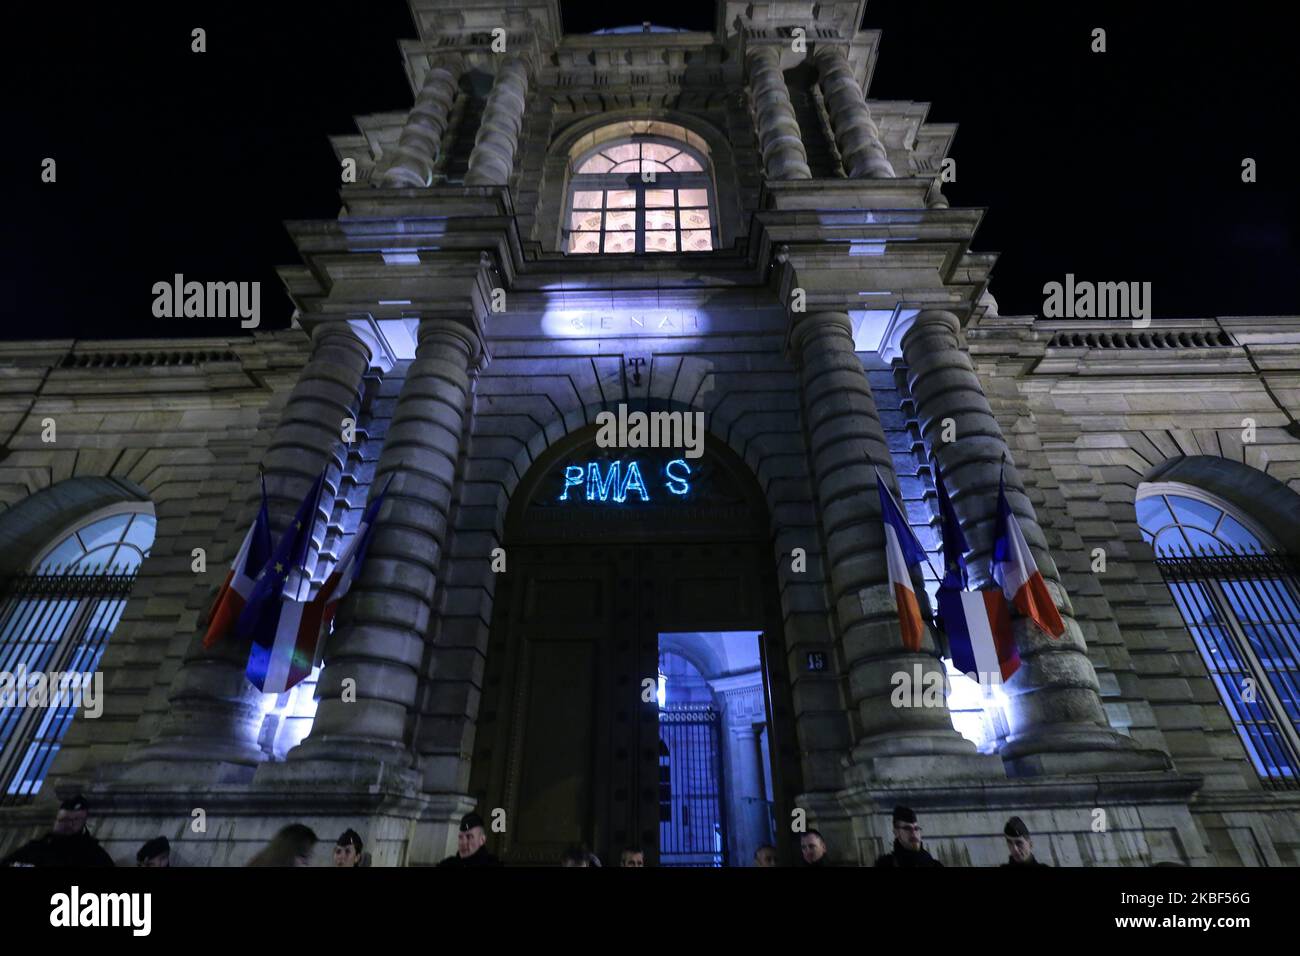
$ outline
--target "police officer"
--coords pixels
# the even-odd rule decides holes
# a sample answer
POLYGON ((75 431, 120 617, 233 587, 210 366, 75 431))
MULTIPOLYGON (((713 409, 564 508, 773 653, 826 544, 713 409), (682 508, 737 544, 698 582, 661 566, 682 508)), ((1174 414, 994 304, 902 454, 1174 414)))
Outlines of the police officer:
POLYGON ((1004 829, 1009 855, 1008 863, 1001 864, 1002 867, 1039 867, 1050 866, 1037 860, 1033 853, 1030 834, 1025 824, 1019 817, 1013 816, 1006 823, 1004 829))
POLYGON ((822 867, 829 866, 829 861, 827 857, 828 849, 824 839, 817 829, 809 829, 801 835, 800 844, 801 857, 804 865, 810 867, 822 867))
POLYGON ((459 828, 457 854, 444 859, 439 865, 445 867, 483 866, 500 866, 502 862, 486 850, 486 833, 483 820, 476 812, 470 812, 462 818, 459 828))
POLYGON ((168 839, 162 835, 145 842, 136 855, 137 867, 165 867, 170 868, 170 848, 168 839))
POLYGON ((332 866, 347 868, 361 867, 362 863, 363 843, 359 835, 353 830, 349 828, 339 837, 333 850, 332 866))
POLYGON ((89 808, 85 798, 79 794, 61 803, 51 832, 30 842, 0 862, 0 866, 35 867, 114 867, 113 860, 86 828, 89 808))
POLYGON ((943 864, 936 860, 924 849, 921 834, 921 829, 915 813, 911 808, 899 805, 894 808, 892 818, 895 838, 892 851, 880 857, 875 863, 875 867, 942 867, 943 864))

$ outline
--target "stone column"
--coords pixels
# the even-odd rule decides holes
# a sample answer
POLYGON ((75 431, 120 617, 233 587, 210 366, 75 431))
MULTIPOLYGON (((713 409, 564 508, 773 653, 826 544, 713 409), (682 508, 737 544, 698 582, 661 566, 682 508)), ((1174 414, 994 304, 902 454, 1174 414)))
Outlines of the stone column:
POLYGON ((488 97, 464 181, 466 185, 507 185, 513 169, 514 159, 525 110, 528 84, 528 68, 526 60, 518 56, 510 56, 501 63, 488 97))
POLYGON ((906 674, 909 684, 944 683, 944 670, 928 632, 920 653, 909 652, 902 645, 894 596, 888 580, 880 506, 873 465, 889 481, 893 476, 892 461, 862 363, 856 355, 849 316, 841 312, 808 313, 795 327, 793 337, 799 356, 801 395, 823 533, 831 574, 830 589, 860 734, 847 777, 855 783, 1002 775, 997 759, 984 756, 954 730, 946 705, 894 707, 895 674, 906 674))
POLYGON ((781 68, 779 48, 771 46, 753 46, 746 51, 757 133, 767 174, 772 180, 810 179, 811 174, 804 145, 781 68))
POLYGON ((1157 751, 1141 751, 1133 741, 1110 728, 1101 703, 1097 679, 1044 537, 973 365, 958 340, 959 319, 948 311, 923 310, 902 338, 902 350, 922 432, 940 465, 973 553, 968 558, 972 587, 993 585, 990 568, 996 521, 999 471, 1006 455, 1006 495, 1066 626, 1065 635, 1055 640, 1020 618, 1014 623, 1023 666, 1008 684, 1010 734, 1000 753, 1012 773, 1087 773, 1167 768, 1169 759, 1157 751), (951 418, 957 439, 947 444, 940 440, 944 420, 951 418))
POLYGON ((374 186, 389 188, 411 187, 422 188, 431 185, 435 165, 439 157, 441 140, 447 128, 449 114, 455 101, 458 79, 463 69, 463 61, 457 56, 436 57, 431 63, 423 84, 390 158, 372 180, 374 186))
POLYGON ((815 51, 814 59, 820 74, 820 83, 845 171, 849 178, 893 178, 895 174, 863 94, 843 48, 834 46, 822 46, 815 51))
POLYGON ((370 495, 377 495, 392 478, 358 585, 343 603, 334 632, 327 641, 318 689, 319 705, 310 735, 288 755, 288 763, 316 760, 347 761, 346 772, 353 775, 370 773, 355 763, 386 763, 408 768, 415 764, 408 742, 408 723, 416 708, 418 678, 435 594, 436 575, 446 533, 463 428, 470 401, 470 374, 482 350, 474 331, 449 319, 422 319, 416 357, 409 368, 374 476, 370 495), (344 700, 344 679, 355 681, 355 700, 344 700))
MULTIPOLYGON (((343 320, 323 321, 312 330, 312 353, 286 403, 263 461, 273 541, 285 530, 315 478, 329 464, 323 496, 327 501, 337 489, 341 468, 343 418, 356 415, 362 380, 371 360, 371 350, 343 320)), ((263 696, 246 680, 247 644, 227 638, 208 651, 202 647, 200 626, 171 687, 168 712, 154 739, 129 756, 125 777, 150 777, 159 762, 210 763, 215 780, 241 776, 230 764, 252 766, 266 758, 257 744, 263 696)), ((253 475, 246 500, 221 560, 210 558, 210 572, 223 575, 260 505, 260 489, 253 475)), ((314 564, 316 546, 314 542, 308 557, 308 572, 314 564)), ((186 781, 202 778, 202 772, 189 770, 186 781)), ((161 779, 170 781, 175 775, 163 769, 161 779)))

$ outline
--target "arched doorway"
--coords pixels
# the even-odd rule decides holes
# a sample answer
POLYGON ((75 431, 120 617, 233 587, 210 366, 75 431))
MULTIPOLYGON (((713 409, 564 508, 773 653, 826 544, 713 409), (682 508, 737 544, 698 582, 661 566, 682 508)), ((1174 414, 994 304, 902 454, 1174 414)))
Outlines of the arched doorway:
MULTIPOLYGON (((694 641, 701 654, 727 662, 725 643, 749 635, 762 689, 756 713, 748 713, 755 743, 753 766, 766 759, 763 818, 786 820, 801 784, 769 519, 763 495, 746 467, 726 446, 707 437, 701 458, 687 459, 674 449, 601 449, 590 427, 553 446, 527 473, 510 501, 504 537, 508 571, 498 578, 470 782, 480 813, 505 809, 505 827, 496 848, 508 863, 555 864, 566 847, 581 842, 612 863, 625 846, 643 849, 648 864, 659 864, 663 804, 660 663, 671 642, 694 641)), ((755 847, 728 850, 726 778, 719 762, 717 820, 697 821, 697 827, 718 827, 718 855, 704 865, 746 864, 755 847)), ((722 668, 709 674, 720 694, 749 677, 722 668)))

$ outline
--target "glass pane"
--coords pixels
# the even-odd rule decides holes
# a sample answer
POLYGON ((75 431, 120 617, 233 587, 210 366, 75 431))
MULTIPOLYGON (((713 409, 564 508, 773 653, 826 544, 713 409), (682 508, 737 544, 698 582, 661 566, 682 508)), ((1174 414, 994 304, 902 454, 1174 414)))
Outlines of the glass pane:
POLYGON ((667 162, 668 166, 674 171, 680 172, 697 171, 703 171, 698 161, 686 153, 681 153, 667 162))
POLYGON ((709 206, 707 190, 703 189, 678 189, 679 206, 684 207, 689 207, 694 206, 705 207, 709 206))
POLYGON ((597 253, 599 249, 599 233, 570 233, 568 251, 572 253, 597 253))
POLYGON ((84 553, 84 549, 75 535, 70 535, 64 541, 60 543, 40 565, 39 570, 48 570, 57 566, 61 567, 70 563, 79 557, 84 553))
POLYGON ((673 172, 668 166, 662 163, 646 160, 641 161, 641 172, 646 173, 664 174, 673 172))
POLYGON ((645 194, 645 204, 648 208, 659 207, 671 207, 674 205, 673 190, 669 189, 658 189, 654 190, 647 190, 645 194))
POLYGON ((153 515, 135 514, 123 540, 134 546, 147 554, 153 543, 156 532, 156 519, 153 515))
POLYGON ((605 235, 604 252, 609 253, 629 253, 635 251, 635 234, 630 232, 624 232, 605 235))
POLYGON ((624 173, 632 174, 640 172, 641 164, 639 160, 630 160, 618 164, 609 171, 617 174, 624 173))
POLYGON ((1177 518, 1181 523, 1201 528, 1207 531, 1212 531, 1222 512, 1219 508, 1186 497, 1170 494, 1167 498, 1177 518))
POLYGON ((95 522, 78 532, 84 546, 89 550, 110 543, 115 543, 121 540, 122 535, 132 515, 128 514, 119 514, 95 522))
POLYGON ((571 214, 570 223, 570 229, 580 231, 599 231, 601 220, 601 214, 598 210, 594 212, 575 212, 571 214))
POLYGON ((116 544, 110 544, 86 553, 83 557, 74 563, 73 568, 74 573, 88 573, 106 569, 112 562, 114 553, 117 549, 116 544))
POLYGON ((633 190, 612 190, 607 193, 607 208, 612 209, 624 209, 636 207, 636 192, 633 190))
POLYGON ((574 194, 573 209, 598 209, 601 207, 602 191, 576 191, 574 194))
POLYGON ((682 228, 708 228, 711 224, 708 210, 704 209, 690 209, 682 211, 682 228))
POLYGON ((646 251, 671 252, 677 251, 676 240, 676 232, 646 232, 646 251))
POLYGON ((1198 529, 1185 527, 1183 530, 1195 552, 1199 554, 1203 548, 1206 553, 1217 554, 1222 553, 1226 550, 1221 543, 1212 535, 1198 529))
POLYGON ((681 150, 677 147, 654 143, 644 143, 642 146, 642 158, 660 162, 666 162, 681 150))
POLYGON ((1175 526, 1168 528, 1157 536, 1155 540, 1155 549, 1157 554, 1172 555, 1186 554, 1188 546, 1179 528, 1175 526))
POLYGON ((601 155, 597 154, 587 159, 576 171, 578 174, 597 174, 606 173, 613 167, 614 163, 601 155))
POLYGON ((626 161, 640 158, 640 144, 634 143, 630 143, 610 147, 602 150, 602 154, 617 164, 626 161))
POLYGON ((713 248, 711 232, 706 231, 687 231, 682 233, 683 251, 708 251, 713 248))
POLYGON ((1153 495, 1137 501, 1135 505, 1139 526, 1152 534, 1175 522, 1162 496, 1153 495))
POLYGON ((646 230, 676 229, 676 214, 675 210, 647 209, 646 214, 646 230))
POLYGON ((1263 550, 1257 537, 1229 515, 1225 514, 1216 532, 1217 537, 1239 551, 1248 551, 1263 550))
POLYGON ((607 231, 623 231, 635 229, 636 212, 632 211, 627 211, 623 212, 605 212, 605 227, 607 231))

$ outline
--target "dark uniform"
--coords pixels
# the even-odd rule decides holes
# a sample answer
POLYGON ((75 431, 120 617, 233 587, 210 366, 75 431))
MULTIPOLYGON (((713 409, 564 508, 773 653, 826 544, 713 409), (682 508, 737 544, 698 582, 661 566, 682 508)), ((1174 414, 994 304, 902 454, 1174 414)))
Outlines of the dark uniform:
MULTIPOLYGON (((52 831, 30 842, 0 861, 1 867, 114 867, 114 861, 83 825, 81 831, 74 834, 60 834, 52 831)), ((73 813, 88 812, 88 806, 83 796, 78 795, 61 802, 59 810, 73 813)))
POLYGON ((30 842, 0 862, 0 866, 11 867, 111 867, 115 865, 113 860, 88 831, 84 829, 79 833, 67 836, 50 833, 30 842))
MULTIPOLYGON (((1020 818, 1012 816, 1007 822, 1004 828, 1004 835, 1009 838, 1028 838, 1030 835, 1027 827, 1020 818)), ((1007 862, 1000 865, 1002 867, 1025 868, 1038 867, 1050 867, 1050 864, 1040 863, 1032 853, 1026 862, 1017 861, 1014 857, 1009 857, 1007 862)))
MULTIPOLYGON (((487 850, 486 842, 469 856, 462 858, 458 853, 443 860, 436 866, 443 867, 479 867, 484 866, 491 867, 502 866, 501 861, 487 850)), ((470 812, 463 817, 459 827, 460 832, 465 833, 477 827, 485 830, 483 819, 476 813, 470 812)))
POLYGON ((942 863, 934 858, 923 848, 917 851, 910 850, 902 846, 896 838, 891 852, 883 855, 873 864, 877 867, 943 867, 942 863))
MULTIPOLYGON (((913 850, 904 846, 896 837, 894 841, 892 851, 879 857, 875 863, 875 867, 943 867, 942 863, 932 857, 924 848, 913 850)), ((916 824, 917 820, 916 814, 910 807, 896 806, 893 812, 893 822, 896 827, 900 823, 916 824)))

